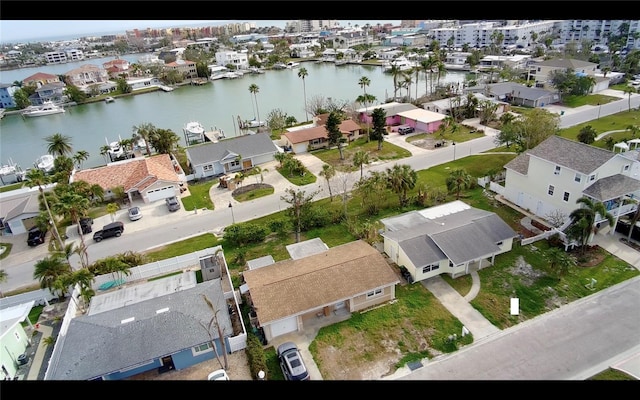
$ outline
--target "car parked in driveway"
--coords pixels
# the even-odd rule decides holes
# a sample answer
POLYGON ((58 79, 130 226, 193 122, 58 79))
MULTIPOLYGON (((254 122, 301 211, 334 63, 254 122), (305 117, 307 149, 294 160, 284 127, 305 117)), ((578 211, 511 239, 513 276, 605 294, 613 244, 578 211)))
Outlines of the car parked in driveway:
POLYGON ((124 230, 124 224, 119 221, 105 225, 101 230, 96 231, 93 236, 93 240, 96 242, 100 242, 102 240, 106 238, 113 237, 117 237, 121 236, 121 235, 124 230))
POLYGON ((92 233, 92 229, 91 225, 93 224, 93 219, 89 217, 84 217, 79 219, 79 221, 82 234, 92 233))
POLYGON ((128 208, 128 216, 131 221, 135 221, 141 219, 142 217, 142 215, 140 207, 136 206, 135 206, 128 208))
POLYGON ((172 196, 165 199, 167 207, 168 207, 169 211, 173 212, 178 210, 181 208, 180 203, 177 198, 176 196, 172 196))
POLYGON ((303 361, 299 350, 294 342, 285 342, 277 347, 277 354, 281 368, 286 380, 310 380, 310 375, 303 361))
POLYGON ((230 379, 227 373, 224 369, 218 369, 208 374, 208 378, 206 378, 210 381, 226 381, 230 380, 230 379))
POLYGON ((28 232, 27 244, 32 247, 36 246, 45 242, 46 230, 44 230, 44 231, 37 227, 32 227, 28 232))

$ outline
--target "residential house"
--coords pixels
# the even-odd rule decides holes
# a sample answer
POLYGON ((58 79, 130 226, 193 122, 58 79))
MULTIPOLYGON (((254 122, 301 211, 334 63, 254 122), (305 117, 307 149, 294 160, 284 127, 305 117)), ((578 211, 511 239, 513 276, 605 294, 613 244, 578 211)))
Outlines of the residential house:
POLYGON ((15 102, 13 96, 15 92, 18 88, 12 84, 0 84, 0 108, 5 109, 13 108, 17 107, 15 102))
POLYGON ((71 319, 65 322, 65 327, 58 336, 50 362, 45 375, 45 380, 120 380, 155 369, 160 373, 187 368, 220 355, 246 347, 246 337, 232 291, 229 298, 225 295, 221 276, 198 284, 195 271, 188 271, 181 274, 126 286, 93 297, 86 313, 78 316, 66 316, 71 319), (237 336, 241 336, 241 344, 234 341, 237 336), (213 309, 206 303, 205 298, 211 302, 213 309), (240 322, 234 324, 233 316, 240 322))
MULTIPOLYGON (((282 135, 281 141, 283 145, 291 148, 294 154, 303 154, 316 149, 329 147, 329 139, 325 124, 329 114, 323 114, 314 117, 314 126, 309 128, 303 127, 296 129, 290 129, 282 135)), ((347 143, 361 137, 361 125, 350 119, 340 122, 339 129, 347 143)))
POLYGON ((343 314, 348 317, 351 313, 360 311, 395 300, 395 287, 399 282, 398 277, 380 252, 362 240, 358 240, 317 252, 302 258, 285 260, 243 272, 243 277, 254 314, 251 324, 261 328, 267 341, 290 332, 299 332, 319 318, 335 314, 343 314))
POLYGON ((596 85, 592 90, 592 94, 607 88, 609 79, 596 77, 596 73, 600 72, 596 63, 574 59, 559 59, 544 60, 539 62, 529 64, 527 80, 535 82, 536 87, 548 89, 553 88, 551 78, 554 71, 566 72, 570 70, 574 71, 577 75, 593 77, 596 81, 596 85))
POLYGON ((246 170, 274 160, 274 156, 278 149, 267 133, 258 133, 251 135, 245 135, 221 140, 215 143, 205 143, 189 147, 185 150, 189 166, 195 179, 199 179, 246 170))
POLYGON ((221 66, 225 66, 232 65, 237 69, 247 69, 249 66, 248 60, 248 56, 246 53, 234 51, 219 51, 215 53, 216 64, 221 66))
MULTIPOLYGON (((468 99, 466 95, 462 96, 457 96, 449 98, 427 102, 422 104, 424 109, 445 115, 452 116, 457 108, 463 108, 467 105, 468 99)), ((485 96, 483 93, 477 92, 471 92, 473 96, 477 100, 479 104, 484 101, 487 101, 497 106, 496 110, 496 114, 499 115, 510 110, 510 106, 507 102, 498 100, 497 98, 485 96)))
POLYGON ((384 239, 384 251, 394 263, 406 268, 411 275, 413 282, 421 281, 444 273, 449 274, 452 278, 469 273, 473 267, 479 269, 494 264, 495 256, 511 250, 514 238, 519 235, 495 213, 474 208, 459 200, 452 202, 421 210, 413 211, 380 220, 384 227, 384 231, 381 235, 384 239))
POLYGON ((485 71, 493 69, 500 70, 506 67, 510 68, 513 70, 520 70, 524 72, 527 66, 527 62, 531 59, 531 55, 487 55, 480 59, 477 69, 481 71, 485 71))
POLYGON ((121 75, 128 75, 129 73, 130 63, 126 60, 118 58, 104 63, 103 62, 102 66, 107 72, 110 78, 115 79, 121 77, 121 75))
POLYGON ((18 379, 25 380, 24 371, 20 367, 27 364, 30 360, 28 359, 27 350, 32 344, 22 324, 25 320, 31 329, 34 329, 29 319, 29 313, 34 305, 35 301, 31 302, 2 309, 0 313, 0 347, 3 349, 0 352, 0 377, 4 380, 9 380, 18 379))
MULTIPOLYGON (((37 186, 33 188, 16 190, 4 193, 0 197, 0 228, 6 233, 14 235, 27 233, 29 229, 36 225, 36 219, 40 213, 39 190, 37 186)), ((48 185, 42 188, 47 193, 55 185, 48 185)))
POLYGON ((166 63, 163 67, 164 70, 174 70, 179 72, 181 77, 182 75, 186 79, 193 79, 198 77, 197 72, 196 63, 192 61, 177 59, 178 60, 168 63, 166 63))
POLYGON ((485 85, 472 87, 464 89, 464 93, 481 93, 487 97, 506 102, 512 105, 530 107, 534 108, 557 103, 561 100, 560 94, 554 89, 546 89, 528 86, 513 82, 502 82, 485 85))
POLYGON ((407 125, 413 127, 418 132, 431 133, 436 132, 446 117, 445 115, 427 110, 418 108, 397 113, 392 121, 394 125, 407 125))
POLYGON ((107 90, 115 84, 109 81, 109 76, 106 70, 96 65, 90 64, 86 64, 69 71, 64 74, 67 77, 68 83, 77 87, 85 93, 90 93, 94 87, 100 91, 107 90))
POLYGON ((37 88, 48 84, 56 82, 57 83, 61 82, 61 81, 58 75, 51 74, 39 72, 38 73, 31 75, 26 78, 22 80, 23 86, 33 86, 37 88))
POLYGON ((386 114, 385 125, 390 126, 396 124, 400 124, 402 119, 396 116, 400 113, 411 110, 418 109, 420 108, 410 103, 389 102, 384 104, 370 105, 356 110, 360 123, 365 124, 372 125, 372 111, 378 108, 382 109, 386 114))
MULTIPOLYGON (((505 165, 506 173, 503 195, 505 199, 543 219, 548 220, 562 218, 566 224, 570 222, 569 214, 580 206, 575 201, 584 196, 595 202, 602 202, 616 220, 621 216, 633 213, 637 207, 636 199, 640 197, 640 166, 638 150, 617 153, 558 136, 552 135, 534 148, 522 153, 505 165)), ((597 216, 596 221, 602 232, 608 232, 603 216, 597 216)))
POLYGON ((29 100, 32 105, 41 105, 45 102, 49 101, 55 103, 63 103, 67 101, 67 97, 65 93, 66 85, 62 82, 53 82, 37 87, 33 95, 29 96, 29 100))
POLYGON ((115 198, 115 188, 123 188, 130 202, 134 200, 141 200, 145 203, 150 203, 180 194, 180 187, 185 180, 184 173, 177 161, 167 154, 161 154, 149 157, 129 159, 108 164, 105 166, 77 171, 72 174, 70 181, 85 181, 91 185, 98 184, 104 191, 105 199, 115 198))

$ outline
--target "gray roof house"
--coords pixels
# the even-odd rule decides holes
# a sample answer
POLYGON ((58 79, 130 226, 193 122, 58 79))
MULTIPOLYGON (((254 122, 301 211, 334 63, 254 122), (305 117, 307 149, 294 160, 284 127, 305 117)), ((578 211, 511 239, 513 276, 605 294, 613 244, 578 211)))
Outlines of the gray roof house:
POLYGON ((391 260, 407 269, 411 275, 413 282, 424 280, 434 276, 446 273, 454 277, 469 273, 471 267, 481 268, 488 258, 492 265, 496 255, 510 251, 512 247, 513 239, 519 235, 495 213, 474 208, 461 201, 457 200, 452 202, 421 210, 409 212, 380 220, 384 226, 384 250, 391 260))
MULTIPOLYGON (((558 136, 553 134, 534 148, 522 153, 505 165, 506 175, 503 195, 505 199, 522 208, 528 210, 543 219, 549 219, 551 215, 564 217, 565 225, 570 222, 568 215, 580 206, 575 201, 584 195, 595 202, 602 202, 617 221, 620 216, 633 213, 637 207, 636 199, 640 196, 640 152, 636 150, 629 150, 622 153, 617 153, 558 136)), ((603 217, 597 216, 596 223, 604 221, 603 217)))
MULTIPOLYGON (((31 228, 36 225, 35 219, 40 214, 39 201, 39 189, 35 187, 30 189, 25 188, 4 193, 0 195, 0 228, 14 235, 25 233, 31 228)), ((48 191, 54 185, 50 185, 44 190, 48 191)))
POLYGON ((217 314, 217 322, 224 333, 224 340, 229 350, 228 341, 233 330, 220 278, 197 284, 194 271, 189 271, 177 276, 135 285, 94 297, 88 313, 71 319, 65 332, 59 335, 44 380, 120 380, 155 368, 161 372, 173 369, 182 369, 215 357, 211 342, 215 342, 218 353, 222 351, 218 330, 214 327, 208 331, 207 327, 213 318, 213 312, 204 300, 203 295, 211 301, 215 309, 224 311, 217 314), (188 287, 181 290, 179 286, 188 287))
POLYGON ((531 107, 542 107, 546 105, 558 103, 561 99, 558 91, 532 87, 512 82, 502 82, 487 85, 477 86, 465 89, 464 92, 481 93, 488 97, 493 98, 510 103, 511 105, 531 107))
POLYGON ((245 135, 226 139, 213 143, 204 143, 186 148, 186 154, 188 162, 195 179, 217 176, 250 169, 254 167, 274 160, 274 155, 278 152, 278 148, 267 133, 258 133, 251 135, 245 135))

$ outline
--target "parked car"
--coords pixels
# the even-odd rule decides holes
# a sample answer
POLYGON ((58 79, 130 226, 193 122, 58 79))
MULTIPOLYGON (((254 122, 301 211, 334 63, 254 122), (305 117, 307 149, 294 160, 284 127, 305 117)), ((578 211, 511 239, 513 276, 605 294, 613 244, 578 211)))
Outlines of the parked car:
POLYGON ((173 196, 165 199, 169 211, 173 212, 178 210, 181 208, 180 203, 176 197, 177 196, 173 196))
POLYGON ((93 236, 93 241, 99 242, 105 238, 114 237, 120 237, 124 230, 124 224, 119 221, 105 225, 101 230, 95 232, 93 236))
POLYGON ((208 380, 211 381, 220 381, 218 380, 226 381, 230 380, 230 379, 228 375, 224 369, 218 369, 208 374, 208 380))
POLYGON ((297 347, 294 342, 286 342, 278 346, 277 350, 277 354, 282 371, 286 380, 310 380, 310 376, 297 347))
POLYGON ((28 232, 27 244, 32 247, 36 246, 45 242, 46 230, 44 230, 44 231, 37 227, 32 227, 28 232))
POLYGON ((131 221, 135 221, 141 219, 142 217, 141 209, 137 206, 133 206, 128 209, 128 214, 129 218, 131 221))
POLYGON ((404 135, 409 133, 413 133, 415 130, 413 127, 409 126, 402 126, 398 128, 398 132, 400 135, 404 135))
MULTIPOLYGON (((627 219, 620 219, 615 227, 615 231, 620 233, 626 236, 628 236, 631 226, 631 222, 627 219)), ((635 240, 640 242, 640 227, 637 225, 640 225, 640 221, 633 226, 633 229, 631 235, 631 239, 635 240)))
POLYGON ((93 219, 89 217, 80 218, 79 222, 82 234, 92 233, 92 229, 91 225, 93 224, 93 219))

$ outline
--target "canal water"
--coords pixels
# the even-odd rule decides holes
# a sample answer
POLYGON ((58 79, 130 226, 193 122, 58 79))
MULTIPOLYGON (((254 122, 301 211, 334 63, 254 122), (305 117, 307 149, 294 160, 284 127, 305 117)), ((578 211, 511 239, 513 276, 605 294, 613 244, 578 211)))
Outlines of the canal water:
MULTIPOLYGON (((98 102, 90 104, 68 107, 66 113, 32 118, 25 118, 18 114, 5 116, 0 122, 0 164, 6 164, 11 160, 25 169, 32 168, 34 162, 40 155, 45 154, 47 145, 45 137, 57 133, 69 136, 74 151, 83 150, 89 152, 89 159, 83 163, 83 168, 105 165, 105 159, 100 153, 100 148, 109 142, 131 137, 134 131, 133 127, 149 122, 158 128, 172 130, 181 138, 180 145, 185 146, 183 126, 190 121, 198 121, 208 130, 222 130, 227 138, 241 134, 237 125, 238 115, 243 121, 254 119, 266 120, 271 110, 278 109, 300 122, 306 119, 304 90, 308 104, 314 98, 330 99, 338 104, 353 103, 363 90, 358 83, 361 77, 367 76, 371 82, 366 91, 377 98, 376 104, 384 103, 385 99, 393 96, 393 77, 378 66, 336 65, 311 61, 301 63, 299 68, 266 71, 262 74, 247 74, 237 79, 220 79, 201 86, 181 86, 170 92, 160 91, 118 98, 112 103, 98 102), (304 81, 297 75, 300 67, 304 67, 308 73, 304 81), (249 90, 251 84, 256 84, 259 90, 255 97, 249 90)), ((0 72, 0 83, 7 84, 22 80, 38 72, 61 74, 84 64, 100 64, 114 58, 105 58, 66 64, 0 72)), ((441 83, 464 82, 464 72, 451 71, 441 78, 441 83)), ((426 93, 424 73, 418 83, 418 96, 426 93)), ((140 55, 130 55, 121 57, 135 63, 140 55)), ((415 97, 416 85, 412 84, 411 95, 415 97)), ((397 94, 406 95, 406 89, 397 94)))

